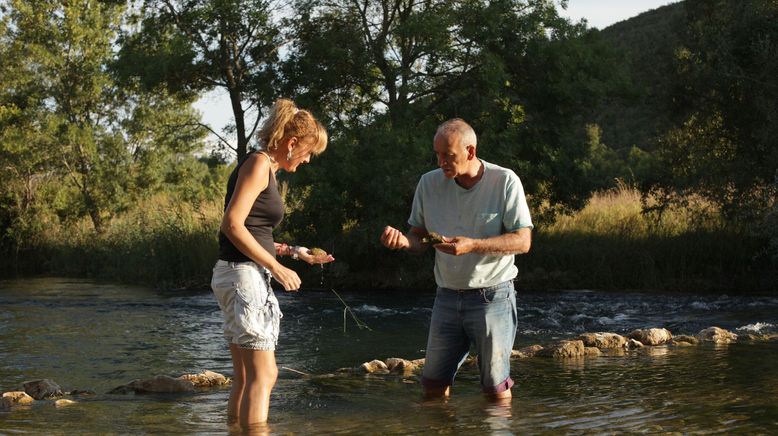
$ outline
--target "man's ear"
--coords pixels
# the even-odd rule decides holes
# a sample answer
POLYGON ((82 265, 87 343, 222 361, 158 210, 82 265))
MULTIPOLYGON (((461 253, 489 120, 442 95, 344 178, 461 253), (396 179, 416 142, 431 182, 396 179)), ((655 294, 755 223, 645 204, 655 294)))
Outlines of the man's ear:
POLYGON ((470 160, 474 159, 475 157, 476 147, 473 145, 469 145, 465 147, 468 153, 467 159, 470 160))

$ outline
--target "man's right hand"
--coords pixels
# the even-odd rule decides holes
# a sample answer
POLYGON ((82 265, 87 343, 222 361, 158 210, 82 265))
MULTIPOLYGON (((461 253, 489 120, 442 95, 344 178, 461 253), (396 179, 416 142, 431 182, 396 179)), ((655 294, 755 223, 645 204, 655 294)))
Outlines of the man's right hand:
POLYGON ((380 239, 382 244, 386 247, 390 249, 397 250, 404 250, 410 248, 410 242, 406 236, 400 231, 390 226, 386 226, 382 234, 380 239))

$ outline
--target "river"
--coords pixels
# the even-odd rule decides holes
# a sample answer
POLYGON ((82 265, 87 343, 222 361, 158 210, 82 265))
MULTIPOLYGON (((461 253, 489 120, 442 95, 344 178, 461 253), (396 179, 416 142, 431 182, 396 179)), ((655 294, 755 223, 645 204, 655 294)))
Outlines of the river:
MULTIPOLYGON (((778 433, 778 342, 735 343, 728 346, 650 347, 620 355, 569 361, 539 358, 516 360, 513 365, 514 401, 508 406, 493 405, 481 398, 476 371, 466 368, 458 375, 450 401, 422 402, 417 377, 371 376, 301 377, 297 371, 320 376, 376 358, 401 357, 412 359, 422 357, 434 293, 430 290, 419 292, 366 292, 341 294, 343 299, 370 329, 359 329, 350 316, 344 320, 343 303, 331 292, 277 293, 284 315, 277 354, 280 376, 271 400, 269 432, 281 434, 400 434, 455 433, 496 434, 664 432, 778 433)), ((228 434, 225 414, 228 389, 220 388, 175 395, 106 394, 112 389, 137 378, 200 372, 205 369, 231 375, 228 349, 221 336, 221 318, 216 303, 209 291, 169 291, 75 279, 44 278, 0 281, 0 392, 18 390, 23 381, 50 377, 66 390, 87 389, 97 393, 65 408, 55 408, 49 400, 0 412, 0 434, 157 433, 228 434)), ((583 291, 530 293, 518 292, 519 326, 515 348, 571 337, 586 331, 609 331, 624 334, 635 328, 664 327, 676 334, 692 334, 713 325, 739 333, 778 332, 778 297, 766 296, 618 293, 583 291)))

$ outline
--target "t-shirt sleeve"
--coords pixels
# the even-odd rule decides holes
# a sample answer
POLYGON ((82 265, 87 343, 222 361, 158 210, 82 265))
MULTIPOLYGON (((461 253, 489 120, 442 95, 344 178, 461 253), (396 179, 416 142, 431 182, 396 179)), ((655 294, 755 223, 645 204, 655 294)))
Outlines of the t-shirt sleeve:
POLYGON ((413 200, 411 213, 408 220, 408 224, 414 227, 421 228, 426 228, 424 217, 422 200, 423 194, 423 178, 417 185, 413 200))
POLYGON ((522 228, 534 228, 522 184, 518 176, 512 173, 507 181, 505 209, 503 216, 503 226, 507 232, 513 232, 522 228))

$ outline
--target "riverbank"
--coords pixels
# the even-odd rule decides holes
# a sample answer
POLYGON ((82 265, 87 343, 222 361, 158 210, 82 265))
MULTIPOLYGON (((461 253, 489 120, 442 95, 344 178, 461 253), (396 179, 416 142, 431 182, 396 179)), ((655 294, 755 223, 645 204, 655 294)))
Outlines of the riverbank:
MULTIPOLYGON (((594 195, 583 209, 575 213, 561 216, 552 224, 536 223, 531 253, 516 258, 519 269, 518 286, 524 289, 578 289, 713 292, 776 292, 778 264, 768 250, 769 239, 757 232, 727 223, 716 208, 701 200, 691 198, 686 206, 669 208, 660 213, 644 213, 645 199, 634 189, 623 188, 594 195)), ((164 288, 207 288, 218 245, 216 235, 222 207, 217 201, 194 206, 159 196, 147 200, 113 221, 103 234, 95 234, 86 221, 65 226, 52 223, 36 240, 14 252, 7 253, 3 276, 53 275, 98 278, 120 282, 141 284, 164 288)), ((301 274, 305 285, 311 288, 333 288, 346 290, 430 288, 433 284, 431 252, 421 256, 392 252, 381 247, 377 239, 381 229, 374 229, 375 239, 367 250, 371 256, 364 256, 365 247, 352 247, 358 240, 343 234, 333 248, 337 261, 323 268, 283 260, 301 274)), ((291 240, 285 231, 278 239, 291 240)))

